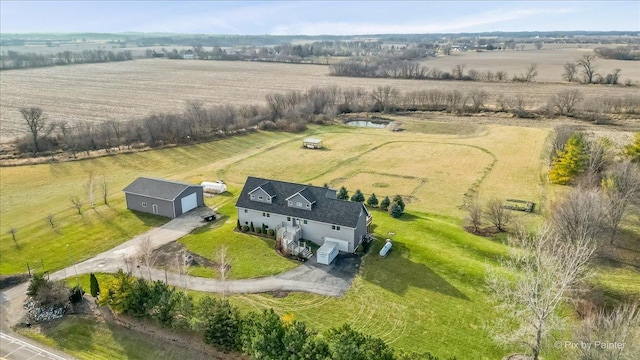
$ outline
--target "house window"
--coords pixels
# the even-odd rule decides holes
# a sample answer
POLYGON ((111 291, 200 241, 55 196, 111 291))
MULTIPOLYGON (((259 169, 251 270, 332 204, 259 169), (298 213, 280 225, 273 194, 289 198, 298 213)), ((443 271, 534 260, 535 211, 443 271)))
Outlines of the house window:
POLYGON ((287 221, 291 221, 291 217, 287 217, 287 221))
POLYGON ((270 213, 267 213, 266 216, 269 217, 270 217, 270 213))
POLYGON ((246 209, 244 209, 244 213, 248 213, 248 210, 246 209))
POLYGON ((302 221, 304 222, 302 223, 307 224, 307 220, 306 219, 302 221))
POLYGON ((261 196, 258 197, 259 200, 263 200, 263 197, 261 196))
POLYGON ((266 217, 266 213, 264 211, 262 214, 263 217, 266 217))
POLYGON ((251 195, 250 197, 252 201, 253 200, 255 199, 255 195, 251 195))
POLYGON ((147 203, 146 202, 142 202, 141 206, 142 204, 142 207, 146 208, 147 207, 147 203))
POLYGON ((332 225, 332 230, 336 230, 336 226, 334 225, 332 225))
POLYGON ((310 208, 310 204, 306 204, 306 207, 309 208, 310 208))
POLYGON ((271 201, 271 197, 269 196, 267 196, 267 201, 271 201))
POLYGON ((296 202, 296 206, 298 207, 302 207, 302 203, 300 202, 296 202))
POLYGON ((245 221, 245 225, 248 225, 248 221, 245 221))
POLYGON ((332 230, 340 231, 340 226, 332 225, 332 230))
POLYGON ((293 205, 293 201, 290 200, 288 203, 290 207, 291 206, 293 205))

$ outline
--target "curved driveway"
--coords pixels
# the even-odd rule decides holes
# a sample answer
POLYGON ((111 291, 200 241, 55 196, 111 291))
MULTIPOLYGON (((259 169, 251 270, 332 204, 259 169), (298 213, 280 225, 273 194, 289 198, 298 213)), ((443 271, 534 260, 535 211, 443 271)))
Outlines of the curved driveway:
MULTIPOLYGON (((342 296, 350 285, 360 262, 345 260, 347 264, 337 265, 317 265, 314 257, 310 261, 288 272, 274 276, 262 278, 239 280, 228 280, 224 282, 220 280, 183 275, 153 268, 149 270, 142 266, 134 268, 131 274, 141 277, 153 280, 167 281, 170 285, 198 291, 221 293, 257 293, 273 291, 293 291, 306 292, 330 296, 342 296)), ((114 273, 121 269, 127 269, 126 258, 134 257, 142 242, 149 238, 154 249, 179 239, 198 227, 203 226, 202 216, 211 212, 209 208, 199 208, 170 221, 162 226, 151 230, 92 258, 49 275, 53 279, 61 279, 79 274, 84 274, 93 272, 114 273)))

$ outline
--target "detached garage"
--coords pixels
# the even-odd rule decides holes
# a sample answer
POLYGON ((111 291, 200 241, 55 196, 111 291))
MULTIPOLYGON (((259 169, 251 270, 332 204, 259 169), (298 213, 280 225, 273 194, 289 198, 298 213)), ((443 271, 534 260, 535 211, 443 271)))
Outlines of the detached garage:
POLYGON ((193 209, 204 205, 203 196, 203 186, 195 185, 168 180, 140 177, 123 189, 128 209, 150 213, 173 218, 177 217, 193 209))
POLYGON ((323 245, 318 249, 317 254, 317 262, 320 264, 329 265, 335 258, 339 252, 339 244, 335 242, 331 241, 325 241, 323 245))

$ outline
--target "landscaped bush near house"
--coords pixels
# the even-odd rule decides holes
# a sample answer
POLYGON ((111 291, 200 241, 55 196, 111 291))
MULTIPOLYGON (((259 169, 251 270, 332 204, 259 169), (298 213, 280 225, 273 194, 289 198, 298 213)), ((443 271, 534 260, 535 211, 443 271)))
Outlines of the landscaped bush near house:
POLYGON ((267 230, 267 234, 269 237, 273 237, 275 234, 274 230, 270 229, 267 230))
POLYGON ((246 233, 247 232, 249 231, 249 227, 245 225, 241 227, 241 231, 246 233))

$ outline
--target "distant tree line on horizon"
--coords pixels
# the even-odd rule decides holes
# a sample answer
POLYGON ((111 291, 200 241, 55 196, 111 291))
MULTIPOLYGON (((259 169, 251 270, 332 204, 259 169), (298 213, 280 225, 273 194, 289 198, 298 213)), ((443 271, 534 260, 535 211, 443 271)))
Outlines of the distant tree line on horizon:
POLYGON ((64 51, 53 54, 42 54, 31 52, 19 52, 10 50, 5 53, 0 54, 0 70, 19 69, 65 65, 91 63, 97 63, 121 61, 134 60, 130 50, 116 51, 96 49, 94 50, 84 50, 80 52, 64 51))

